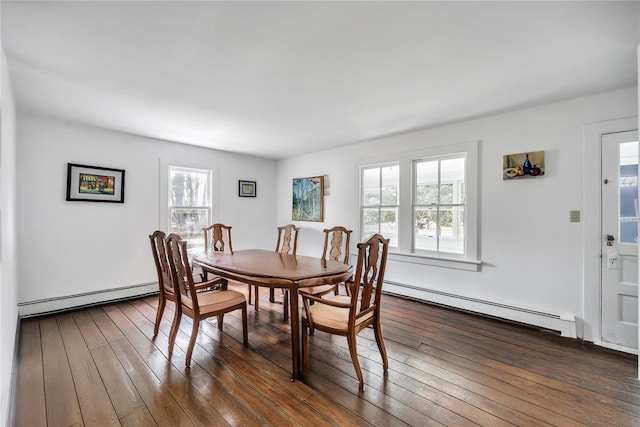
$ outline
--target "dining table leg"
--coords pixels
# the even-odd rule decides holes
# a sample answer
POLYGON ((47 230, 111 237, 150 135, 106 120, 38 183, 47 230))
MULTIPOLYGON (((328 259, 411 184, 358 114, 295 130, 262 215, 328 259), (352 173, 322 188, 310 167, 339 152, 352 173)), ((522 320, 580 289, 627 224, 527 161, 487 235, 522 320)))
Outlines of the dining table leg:
POLYGON ((291 381, 293 381, 300 378, 300 325, 297 289, 290 288, 288 294, 289 294, 291 315, 290 316, 292 350, 292 376, 291 381))

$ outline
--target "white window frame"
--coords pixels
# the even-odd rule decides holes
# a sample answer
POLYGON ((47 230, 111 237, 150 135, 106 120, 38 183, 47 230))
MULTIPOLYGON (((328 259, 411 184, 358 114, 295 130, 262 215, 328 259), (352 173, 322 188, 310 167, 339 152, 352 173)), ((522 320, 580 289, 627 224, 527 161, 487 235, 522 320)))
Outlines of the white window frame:
POLYGON ((478 205, 479 189, 478 185, 479 157, 479 141, 467 142, 429 148, 417 151, 388 154, 380 157, 360 160, 357 165, 357 171, 359 179, 358 194, 358 236, 361 236, 362 188, 362 168, 397 163, 400 168, 400 178, 398 224, 398 247, 389 247, 389 260, 392 260, 473 271, 478 271, 481 263, 478 245, 479 240, 478 205), (427 253, 422 251, 416 252, 413 247, 413 223, 414 161, 432 158, 441 158, 462 153, 466 156, 465 169, 465 232, 464 245, 465 251, 464 255, 427 253))

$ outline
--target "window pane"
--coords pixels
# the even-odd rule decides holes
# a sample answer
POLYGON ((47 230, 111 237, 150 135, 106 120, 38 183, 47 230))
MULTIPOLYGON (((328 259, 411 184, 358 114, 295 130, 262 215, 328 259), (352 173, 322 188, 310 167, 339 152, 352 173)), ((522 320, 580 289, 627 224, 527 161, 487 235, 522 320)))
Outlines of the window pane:
POLYGON ((440 187, 440 204, 452 204, 453 202, 453 183, 442 183, 440 187))
POLYGON ((437 186, 438 182, 438 161, 425 161, 423 162, 416 163, 416 185, 415 204, 422 205, 435 204, 438 200, 437 186))
POLYGON ((464 203, 464 192, 460 184, 464 183, 465 173, 465 159, 463 158, 441 160, 441 190, 440 203, 445 204, 460 204, 464 203))
POLYGON ((433 208, 419 208, 415 210, 415 216, 414 220, 415 226, 415 249, 437 251, 437 210, 433 208))
POLYGON ((619 230, 620 242, 638 244, 638 142, 629 142, 620 144, 620 156, 619 201, 619 214, 620 228, 619 230))
POLYGON ((398 205, 399 172, 399 167, 395 165, 393 166, 386 166, 381 169, 382 185, 382 205, 398 205))
POLYGON ((455 207, 450 209, 442 209, 440 212, 440 232, 439 251, 443 253, 447 253, 464 254, 464 234, 463 215, 464 209, 461 207, 455 207))
POLYGON ((380 168, 369 168, 363 170, 362 181, 362 205, 380 205, 380 168))
POLYGON ((379 232, 379 210, 376 208, 364 208, 362 211, 362 237, 361 235, 362 241, 366 237, 379 232))
POLYGON ((382 208, 380 212, 381 219, 380 222, 380 233, 386 238, 390 239, 390 246, 398 246, 398 208, 382 208))
POLYGON ((169 202, 170 206, 180 207, 203 206, 208 206, 208 174, 203 172, 199 172, 170 169, 170 187, 169 202))
POLYGON ((451 238, 453 235, 453 219, 452 210, 449 208, 443 208, 445 209, 440 209, 439 214, 440 236, 443 238, 451 238))
POLYGON ((171 218, 170 225, 170 233, 177 233, 184 239, 188 240, 193 239, 204 240, 203 227, 208 226, 208 209, 175 208, 171 208, 170 211, 171 218))

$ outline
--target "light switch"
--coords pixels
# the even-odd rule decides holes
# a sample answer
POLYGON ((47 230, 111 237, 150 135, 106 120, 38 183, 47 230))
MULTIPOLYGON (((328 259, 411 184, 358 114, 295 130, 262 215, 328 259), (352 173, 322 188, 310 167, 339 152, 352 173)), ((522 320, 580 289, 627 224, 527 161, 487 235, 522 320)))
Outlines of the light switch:
POLYGON ((580 211, 578 210, 574 210, 570 211, 570 222, 580 222, 580 211))

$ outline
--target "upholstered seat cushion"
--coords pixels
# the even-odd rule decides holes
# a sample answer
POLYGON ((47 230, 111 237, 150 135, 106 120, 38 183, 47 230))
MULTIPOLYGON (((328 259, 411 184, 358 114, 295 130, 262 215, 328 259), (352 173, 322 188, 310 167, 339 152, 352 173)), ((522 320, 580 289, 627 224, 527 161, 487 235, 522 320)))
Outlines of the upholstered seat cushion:
MULTIPOLYGON (((223 291, 219 291, 205 292, 198 294, 198 300, 200 312, 202 314, 223 310, 228 307, 231 307, 246 301, 244 294, 236 291, 228 290, 223 291)), ((182 296, 182 304, 191 309, 193 309, 192 299, 182 296)))
MULTIPOLYGON (((309 309, 315 327, 319 329, 328 328, 346 333, 348 329, 349 308, 344 308, 332 306, 321 302, 317 302, 310 306, 309 309)), ((351 302, 351 297, 347 296, 335 296, 329 300, 347 304, 351 302)), ((373 312, 370 312, 356 320, 356 326, 371 319, 373 312)), ((302 313, 305 318, 307 313, 302 313)), ((359 311, 359 301, 357 309, 359 311)))

